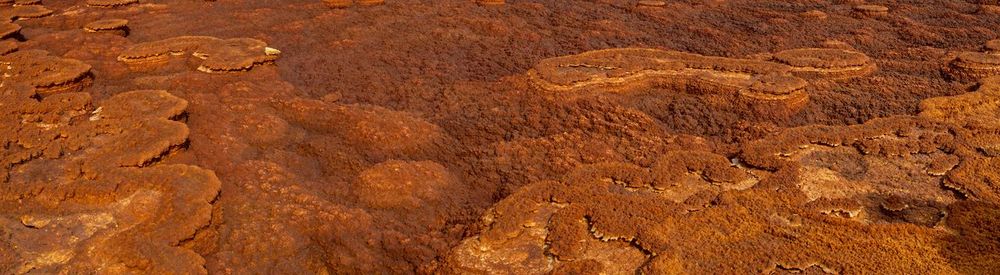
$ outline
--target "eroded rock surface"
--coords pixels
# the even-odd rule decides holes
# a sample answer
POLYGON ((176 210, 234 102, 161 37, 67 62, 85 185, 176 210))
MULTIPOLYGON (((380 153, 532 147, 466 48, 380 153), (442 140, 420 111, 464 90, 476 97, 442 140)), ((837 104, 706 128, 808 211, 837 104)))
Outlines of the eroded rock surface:
POLYGON ((183 123, 172 120, 184 111, 187 102, 164 91, 137 91, 122 93, 95 104, 87 93, 60 93, 38 100, 30 86, 4 88, 0 105, 3 109, 1 130, 3 149, 0 166, 4 187, 0 193, 0 233, 0 241, 13 258, 0 260, 0 267, 10 273, 72 273, 89 271, 106 274, 137 272, 144 273, 204 273, 204 258, 190 249, 194 236, 212 221, 212 205, 219 193, 220 183, 213 172, 193 166, 156 163, 186 142, 189 130, 183 123))
POLYGON ((990 59, 1000 51, 997 1, 633 1, 366 1, 306 0, 270 1, 0 0, 0 40, 0 274, 192 274, 679 274, 832 274, 885 273, 982 274, 1000 270, 998 175, 997 81, 990 59))

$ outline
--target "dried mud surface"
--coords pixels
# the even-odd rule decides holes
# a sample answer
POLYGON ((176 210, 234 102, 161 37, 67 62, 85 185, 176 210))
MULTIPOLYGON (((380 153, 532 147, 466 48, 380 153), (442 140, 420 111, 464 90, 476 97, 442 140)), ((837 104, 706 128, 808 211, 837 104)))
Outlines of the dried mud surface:
POLYGON ((232 0, 0 0, 0 112, 0 274, 679 274, 826 273, 987 274, 1000 269, 1000 88, 1000 5, 995 1, 950 1, 528 0, 385 1, 304 0, 270 1, 232 0))

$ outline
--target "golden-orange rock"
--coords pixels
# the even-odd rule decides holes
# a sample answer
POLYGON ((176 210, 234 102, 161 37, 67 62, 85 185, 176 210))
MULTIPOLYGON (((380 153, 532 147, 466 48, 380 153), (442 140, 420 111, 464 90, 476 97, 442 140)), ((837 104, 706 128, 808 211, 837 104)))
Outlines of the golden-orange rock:
POLYGON ((332 8, 345 8, 349 7, 353 5, 353 0, 323 0, 324 3, 328 6, 332 8))
POLYGON ((638 6, 657 7, 661 7, 666 5, 666 2, 661 0, 642 0, 637 3, 638 6))
POLYGON ((828 14, 822 11, 816 10, 809 10, 811 11, 804 12, 800 14, 801 16, 809 18, 824 19, 828 18, 828 14))
POLYGON ((103 7, 107 8, 124 6, 140 2, 137 0, 87 0, 86 3, 87 5, 97 7, 103 7))

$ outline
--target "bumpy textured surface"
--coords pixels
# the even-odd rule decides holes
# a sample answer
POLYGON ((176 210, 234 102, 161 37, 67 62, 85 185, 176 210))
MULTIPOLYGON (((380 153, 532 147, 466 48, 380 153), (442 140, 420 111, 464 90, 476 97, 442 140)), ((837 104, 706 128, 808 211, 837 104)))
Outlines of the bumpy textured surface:
POLYGON ((96 104, 87 93, 63 93, 36 100, 28 85, 3 90, 2 136, 3 152, 0 166, 4 187, 0 193, 0 233, 1 251, 14 258, 0 259, 0 266, 11 273, 73 273, 87 270, 108 274, 128 272, 169 273, 204 273, 203 258, 188 247, 194 237, 212 218, 212 203, 219 193, 221 183, 211 171, 188 165, 158 165, 157 161, 186 142, 189 130, 183 123, 171 120, 184 112, 187 102, 164 91, 135 91, 122 93, 96 104))
POLYGON ((1000 268, 1000 72, 1000 9, 996 0, 889 1, 647 0, 555 1, 193 0, 0 0, 0 69, 0 274, 790 274, 990 274, 1000 268))

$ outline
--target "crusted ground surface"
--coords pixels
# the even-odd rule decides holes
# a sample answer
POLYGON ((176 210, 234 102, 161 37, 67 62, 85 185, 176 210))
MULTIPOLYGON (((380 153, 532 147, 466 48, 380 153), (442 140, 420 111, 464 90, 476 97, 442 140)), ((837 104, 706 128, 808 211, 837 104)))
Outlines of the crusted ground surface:
POLYGON ((0 29, 0 274, 346 274, 688 274, 823 273, 986 274, 1000 269, 1000 60, 1000 2, 964 1, 552 0, 290 0, 286 1, 98 0, 0 1, 0 16, 8 19, 0 29))

